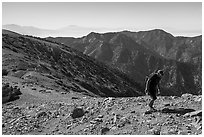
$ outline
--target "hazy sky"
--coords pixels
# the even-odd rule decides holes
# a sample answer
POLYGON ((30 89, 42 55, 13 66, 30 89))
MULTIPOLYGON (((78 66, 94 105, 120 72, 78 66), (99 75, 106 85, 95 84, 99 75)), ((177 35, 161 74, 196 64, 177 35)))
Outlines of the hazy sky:
POLYGON ((66 2, 68 3, 44 3, 40 2, 36 3, 25 3, 20 2, 16 3, 8 3, 2 2, 2 24, 16 24, 24 26, 32 26, 45 29, 56 29, 64 27, 71 25, 75 25, 83 27, 96 28, 102 28, 107 29, 107 31, 113 30, 115 31, 124 30, 124 29, 133 31, 148 30, 157 28, 162 29, 175 35, 193 36, 202 34, 202 2, 192 3, 194 2, 186 3, 180 3, 176 2, 172 3, 166 3, 168 2, 160 3, 156 2, 150 3, 151 2, 140 3, 136 2, 132 3, 128 2, 128 3, 121 2, 113 3, 108 2, 106 3, 87 3, 89 2, 81 3, 80 2, 74 3, 66 2))

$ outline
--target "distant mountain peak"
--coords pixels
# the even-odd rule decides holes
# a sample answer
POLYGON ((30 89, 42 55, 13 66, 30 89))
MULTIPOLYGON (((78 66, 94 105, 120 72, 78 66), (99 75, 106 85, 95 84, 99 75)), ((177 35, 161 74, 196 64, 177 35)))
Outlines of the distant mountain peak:
POLYGON ((170 37, 175 37, 173 35, 161 29, 151 29, 153 30, 144 31, 140 31, 137 33, 147 33, 155 35, 168 35, 170 37))
POLYGON ((100 33, 92 32, 88 34, 87 37, 88 38, 95 38, 100 39, 101 35, 100 33))
POLYGON ((100 33, 95 32, 91 32, 86 36, 91 35, 100 35, 100 33))

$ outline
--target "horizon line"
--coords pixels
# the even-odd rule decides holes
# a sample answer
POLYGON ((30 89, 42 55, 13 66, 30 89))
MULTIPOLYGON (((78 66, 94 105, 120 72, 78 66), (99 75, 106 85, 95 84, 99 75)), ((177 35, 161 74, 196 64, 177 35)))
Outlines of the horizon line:
MULTIPOLYGON (((49 31, 60 31, 62 29, 69 28, 67 27, 72 27, 78 29, 76 28, 80 29, 78 28, 85 29, 93 29, 93 30, 88 30, 89 32, 86 33, 86 35, 78 36, 56 36, 59 37, 72 37, 79 38, 85 36, 89 34, 93 32, 96 33, 102 34, 116 32, 116 33, 119 32, 129 31, 130 32, 137 32, 135 33, 146 31, 161 30, 174 36, 175 37, 193 37, 202 36, 202 29, 200 34, 196 34, 189 36, 188 34, 184 35, 179 34, 175 35, 175 34, 169 31, 168 30, 161 27, 156 27, 148 28, 144 29, 146 28, 137 29, 133 27, 128 28, 130 29, 123 27, 112 28, 106 27, 91 27, 85 26, 73 25, 69 25, 62 27, 61 27, 57 29, 50 29, 42 28, 34 26, 28 25, 30 26, 26 25, 27 26, 11 23, 9 24, 2 24, 2 29, 7 29, 8 31, 8 28, 3 28, 3 26, 13 25, 21 27, 31 27, 37 29, 49 31), (109 30, 104 30, 106 29, 111 29, 109 30), (97 29, 99 30, 94 30, 95 29, 97 29)), ((48 37, 52 35, 52 34, 49 35, 45 37, 48 37)), ((10 30, 9 28, 10 31, 14 31, 16 32, 15 30, 10 30)), ((185 30, 189 32, 191 31, 187 30, 185 30)), ((182 33, 186 33, 184 32, 179 32, 182 33)), ((17 32, 17 33, 21 33, 19 32, 17 32)), ((27 35, 26 33, 25 35, 27 35)))

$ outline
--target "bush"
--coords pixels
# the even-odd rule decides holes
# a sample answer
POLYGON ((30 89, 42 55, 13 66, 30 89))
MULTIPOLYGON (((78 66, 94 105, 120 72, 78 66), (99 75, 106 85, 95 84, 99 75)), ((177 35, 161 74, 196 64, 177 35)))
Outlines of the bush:
POLYGON ((12 93, 13 88, 9 86, 8 82, 7 84, 3 85, 2 88, 2 97, 7 96, 12 93))
POLYGON ((6 102, 18 99, 20 97, 17 95, 21 95, 22 94, 20 90, 21 89, 15 86, 13 89, 13 87, 8 84, 10 83, 6 83, 6 84, 2 86, 2 103, 6 103, 6 102))
POLYGON ((7 76, 8 75, 8 71, 6 69, 2 69, 2 76, 7 76))

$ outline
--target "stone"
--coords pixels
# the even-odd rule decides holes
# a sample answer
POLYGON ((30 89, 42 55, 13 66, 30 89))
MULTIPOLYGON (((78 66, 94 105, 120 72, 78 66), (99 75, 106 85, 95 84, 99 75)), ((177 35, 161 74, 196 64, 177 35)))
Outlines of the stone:
POLYGON ((90 121, 91 124, 96 124, 96 121, 90 121))
POLYGON ((38 118, 44 116, 46 116, 48 114, 44 111, 42 111, 36 114, 37 119, 38 118))
POLYGON ((161 134, 161 130, 153 130, 153 134, 156 135, 160 135, 161 134))
POLYGON ((125 107, 122 106, 120 109, 121 110, 125 110, 125 107))
POLYGON ((107 127, 103 127, 101 130, 101 135, 103 135, 107 133, 110 129, 107 127))
POLYGON ((163 106, 172 106, 170 105, 172 104, 168 103, 163 106))
POLYGON ((131 123, 126 117, 122 117, 119 121, 118 127, 123 127, 127 124, 131 124, 131 123))
POLYGON ((172 96, 172 99, 177 99, 179 97, 177 96, 172 96))
POLYGON ((43 93, 47 91, 43 89, 38 91, 41 93, 43 93))
POLYGON ((174 113, 183 115, 187 113, 195 111, 194 109, 190 109, 180 108, 171 109, 167 108, 165 108, 160 111, 163 113, 174 113))
POLYGON ((184 98, 189 98, 193 96, 192 94, 186 93, 184 95, 183 93, 181 97, 184 98))
POLYGON ((82 115, 83 117, 85 113, 83 109, 81 108, 74 108, 74 109, 71 114, 71 116, 73 119, 82 117, 82 115))
POLYGON ((104 121, 100 118, 96 118, 95 121, 99 122, 103 122, 104 121))
POLYGON ((114 123, 116 123, 117 119, 117 115, 115 114, 114 113, 113 122, 114 123))
POLYGON ((80 99, 77 97, 73 97, 70 99, 80 99))
POLYGON ((103 115, 98 115, 98 118, 103 118, 103 115))
POLYGON ((191 113, 187 113, 183 116, 188 117, 188 116, 191 117, 198 116, 202 116, 202 110, 196 110, 198 111, 189 112, 191 113))
POLYGON ((88 130, 88 128, 86 128, 82 131, 87 132, 88 130))
POLYGON ((168 117, 171 119, 175 118, 171 115, 168 117))
POLYGON ((116 126, 112 126, 111 129, 112 130, 116 130, 118 128, 116 126))
POLYGON ((143 114, 152 114, 152 111, 147 111, 143 114))
POLYGON ((135 111, 131 111, 131 113, 137 113, 135 111))
POLYGON ((198 117, 195 117, 194 121, 190 124, 192 125, 198 130, 200 130, 202 127, 202 118, 197 116, 198 117))
POLYGON ((201 96, 197 95, 199 96, 194 96, 194 101, 199 102, 203 101, 202 100, 202 96, 201 96))
POLYGON ((191 126, 189 125, 187 125, 186 128, 187 130, 191 130, 191 126))
POLYGON ((176 114, 177 117, 180 117, 182 115, 180 114, 176 114))
POLYGON ((51 90, 46 90, 45 93, 51 93, 53 91, 51 90))
POLYGON ((72 125, 73 124, 69 124, 68 126, 67 124, 67 129, 71 127, 72 125))

